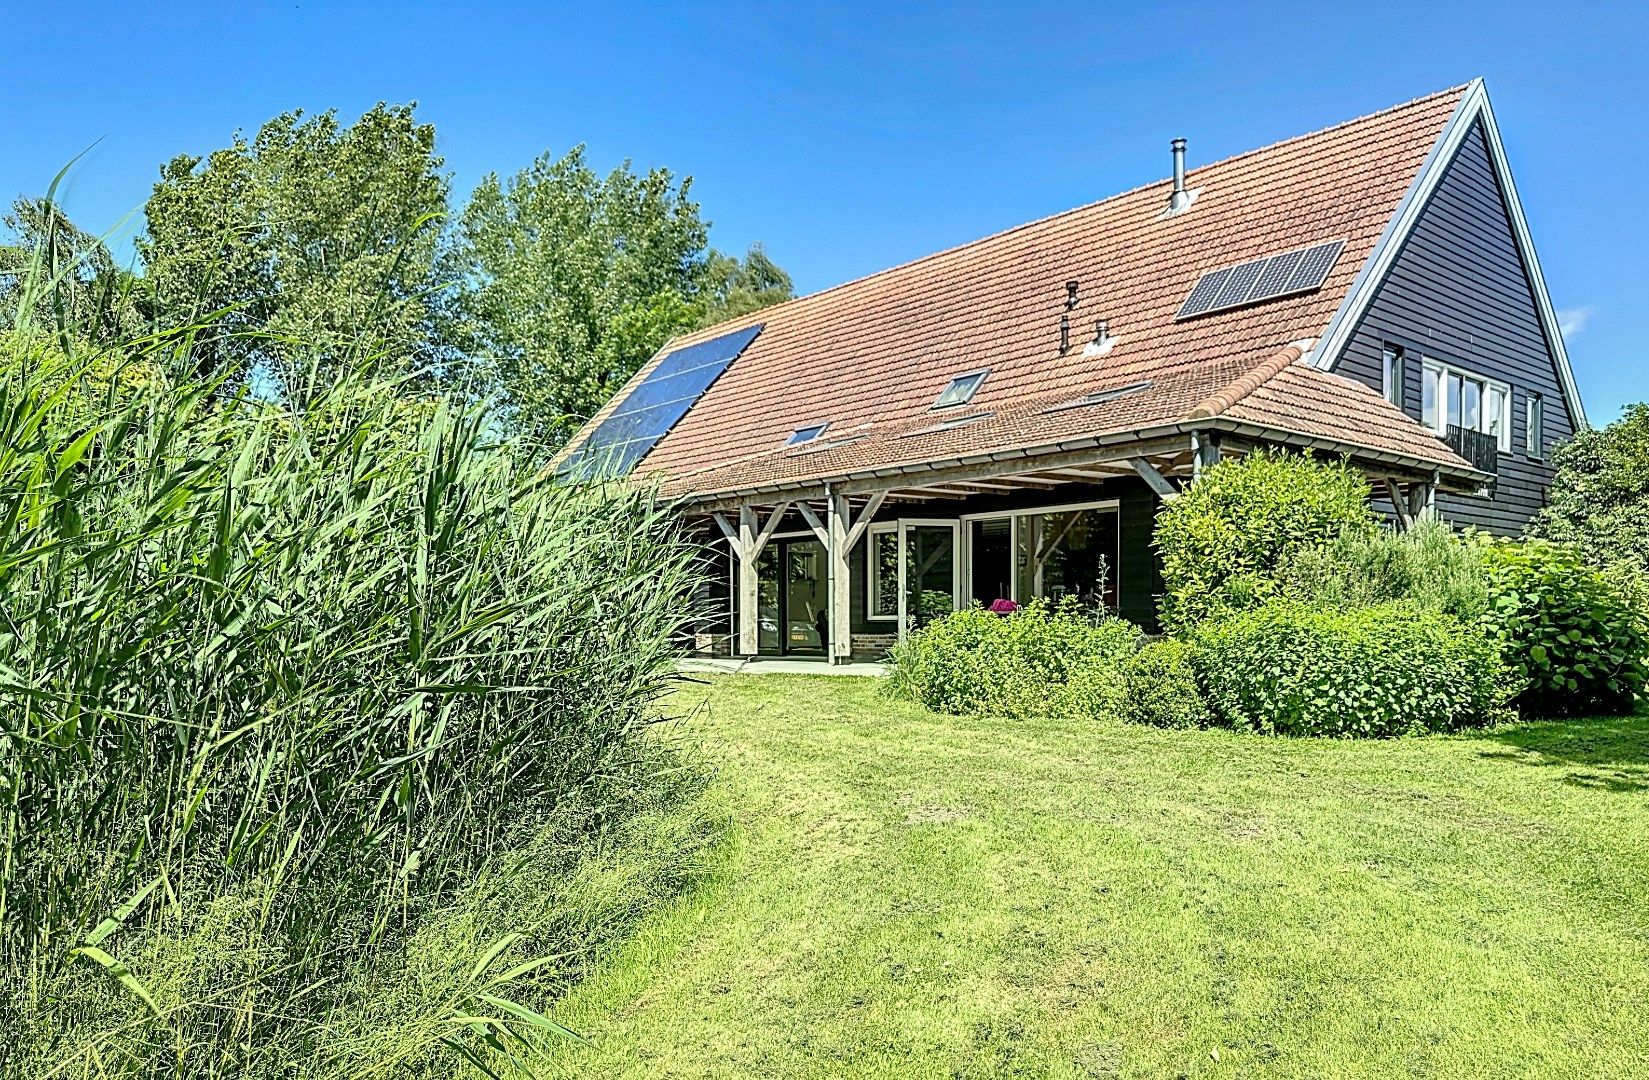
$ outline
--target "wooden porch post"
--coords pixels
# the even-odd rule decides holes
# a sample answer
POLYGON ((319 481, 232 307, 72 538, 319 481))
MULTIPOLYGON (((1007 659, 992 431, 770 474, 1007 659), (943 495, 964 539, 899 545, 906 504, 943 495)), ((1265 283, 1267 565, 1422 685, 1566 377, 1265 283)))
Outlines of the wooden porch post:
POLYGON ((851 507, 846 496, 833 494, 829 497, 827 528, 828 591, 829 603, 828 625, 830 638, 828 656, 831 663, 845 662, 851 658, 850 591, 849 561, 850 549, 851 507))
POLYGON ((757 543, 758 529, 756 511, 752 506, 746 505, 739 508, 738 575, 739 618, 738 651, 741 655, 755 656, 759 650, 757 543))

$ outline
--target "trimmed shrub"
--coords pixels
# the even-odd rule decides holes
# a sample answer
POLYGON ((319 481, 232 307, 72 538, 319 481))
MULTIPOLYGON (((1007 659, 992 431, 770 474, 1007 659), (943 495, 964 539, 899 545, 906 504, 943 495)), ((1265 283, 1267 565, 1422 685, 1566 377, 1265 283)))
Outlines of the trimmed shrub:
POLYGON ((1633 601, 1606 574, 1589 564, 1577 548, 1540 541, 1508 542, 1487 545, 1484 552, 1494 601, 1482 624, 1503 643, 1503 654, 1512 673, 1527 683, 1517 702, 1526 713, 1545 715, 1630 712, 1645 683, 1649 653, 1649 629, 1633 601))
POLYGON ((912 633, 890 651, 888 689, 938 712, 1023 717, 1037 715, 1099 715, 1114 712, 1121 700, 1120 665, 1136 648, 1140 631, 1128 621, 1108 616, 1095 618, 1071 601, 1056 605, 1038 599, 1008 615, 994 614, 976 605, 943 617, 912 633))
POLYGON ((1171 638, 1147 644, 1125 662, 1122 669, 1125 700, 1121 712, 1124 719, 1130 722, 1168 728, 1193 728, 1209 726, 1214 720, 1199 686, 1193 659, 1194 647, 1189 643, 1171 638))
POLYGON ((1368 538, 1376 533, 1377 521, 1368 504, 1370 490, 1365 480, 1345 462, 1326 463, 1298 454, 1262 452, 1212 466, 1183 495, 1161 508, 1155 527, 1155 544, 1162 556, 1165 589, 1160 618, 1169 630, 1185 630, 1211 615, 1254 607, 1277 593, 1276 570, 1299 551, 1325 546, 1344 536, 1368 538))
POLYGON ((1272 734, 1381 737, 1447 730, 1492 721, 1508 695, 1495 642, 1448 616, 1406 604, 1388 604, 1353 610, 1329 609, 1276 600, 1259 608, 1208 622, 1198 632, 1193 660, 1210 707, 1220 723, 1238 729, 1272 734))
POLYGON ((1490 607, 1490 588, 1480 540, 1474 535, 1463 536, 1439 519, 1427 517, 1406 533, 1384 528, 1371 535, 1347 534, 1322 547, 1294 551, 1279 573, 1282 594, 1292 599, 1345 608, 1365 607, 1399 600, 1454 616, 1465 622, 1478 623, 1490 607))

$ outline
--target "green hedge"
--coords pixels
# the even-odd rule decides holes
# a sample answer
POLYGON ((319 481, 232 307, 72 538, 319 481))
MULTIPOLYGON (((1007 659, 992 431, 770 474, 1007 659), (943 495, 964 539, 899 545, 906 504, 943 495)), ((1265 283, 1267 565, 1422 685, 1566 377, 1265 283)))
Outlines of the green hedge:
POLYGON ((1363 477, 1344 462, 1326 463, 1295 453, 1256 453, 1242 459, 1222 462, 1205 471, 1196 483, 1163 507, 1156 520, 1154 542, 1162 557, 1165 592, 1161 607, 1162 624, 1170 631, 1184 630, 1215 614, 1256 606, 1277 593, 1276 571, 1299 551, 1325 546, 1343 536, 1364 537, 1374 535, 1378 524, 1368 504, 1370 490, 1363 477))
POLYGON ((1595 568, 1573 547, 1535 540, 1520 542, 1502 542, 1484 546, 1493 602, 1482 624, 1503 643, 1504 659, 1514 675, 1527 683, 1517 703, 1526 714, 1552 715, 1631 712, 1645 685, 1649 638, 1640 609, 1606 574, 1595 568))
POLYGON ((1171 639, 1164 639, 1147 644, 1125 662, 1123 668, 1123 683, 1126 697, 1122 711, 1123 718, 1131 722, 1167 728, 1192 728, 1209 726, 1214 719, 1200 689, 1194 664, 1194 647, 1187 642, 1171 639))
POLYGON ((1276 600, 1257 609, 1211 621, 1198 630, 1193 662, 1218 722, 1237 729, 1279 734, 1378 737, 1447 730, 1492 721, 1508 695, 1495 641, 1448 616, 1401 603, 1351 610, 1337 610, 1276 600))
POLYGON ((1136 648, 1140 631, 1129 622, 1109 616, 1094 617, 1072 604, 1054 605, 1040 599, 1009 615, 997 615, 973 605, 914 631, 889 654, 889 686, 892 691, 940 712, 1018 717, 1053 714, 1086 716, 1115 713, 1122 699, 1120 665, 1136 648))

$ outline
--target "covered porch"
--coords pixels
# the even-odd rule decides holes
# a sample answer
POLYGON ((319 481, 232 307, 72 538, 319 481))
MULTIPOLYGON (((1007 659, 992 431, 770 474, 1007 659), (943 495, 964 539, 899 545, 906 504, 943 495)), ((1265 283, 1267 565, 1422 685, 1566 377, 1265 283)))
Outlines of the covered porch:
POLYGON ((910 630, 966 604, 1068 597, 1110 610, 1154 630, 1160 567, 1150 543, 1157 510, 1221 456, 1242 455, 1259 446, 1291 445, 1303 451, 1348 456, 1369 478, 1383 506, 1401 528, 1431 506, 1439 486, 1465 492, 1481 487, 1481 476, 1447 476, 1428 463, 1303 435, 1233 429, 1229 426, 1068 446, 874 470, 815 483, 781 485, 692 500, 686 509, 707 543, 707 575, 701 606, 713 613, 696 624, 695 647, 703 656, 811 658, 833 663, 876 658, 910 630))

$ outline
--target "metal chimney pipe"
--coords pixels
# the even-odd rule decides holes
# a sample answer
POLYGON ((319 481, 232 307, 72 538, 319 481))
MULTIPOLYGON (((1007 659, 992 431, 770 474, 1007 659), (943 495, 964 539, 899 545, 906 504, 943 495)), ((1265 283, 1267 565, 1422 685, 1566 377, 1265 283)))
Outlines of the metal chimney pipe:
POLYGON ((1185 152, 1187 143, 1185 138, 1174 138, 1171 143, 1173 163, 1173 187, 1170 198, 1169 208, 1170 212, 1179 211, 1189 204, 1190 198, 1185 185, 1185 152))
POLYGON ((1068 352, 1070 347, 1070 325, 1069 316, 1062 314, 1060 318, 1060 343, 1059 350, 1061 354, 1068 352))

